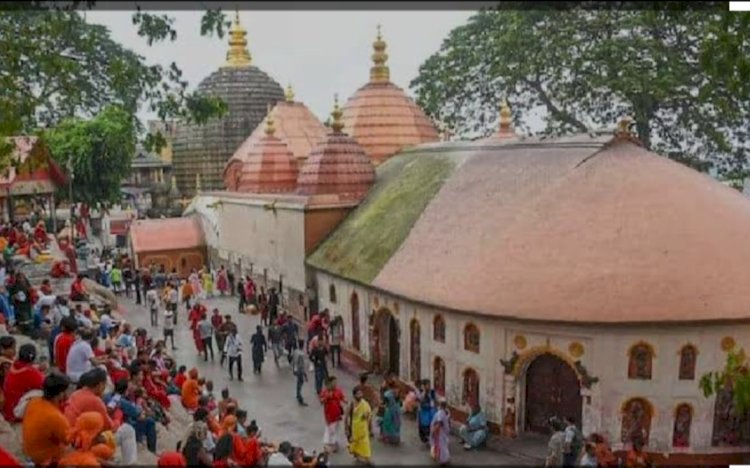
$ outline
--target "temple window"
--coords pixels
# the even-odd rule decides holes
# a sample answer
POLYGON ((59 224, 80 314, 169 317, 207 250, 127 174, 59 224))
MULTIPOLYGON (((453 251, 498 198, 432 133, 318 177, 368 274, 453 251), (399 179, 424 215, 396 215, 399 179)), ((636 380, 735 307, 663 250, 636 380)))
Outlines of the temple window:
POLYGON ((420 331, 420 326, 417 319, 413 319, 410 324, 410 345, 411 371, 410 376, 412 381, 415 382, 421 380, 421 354, 420 331))
POLYGON ((329 288, 329 301, 330 303, 335 304, 336 302, 336 290, 334 285, 332 283, 329 288))
POLYGON ((473 369, 469 368, 464 371, 463 378, 463 382, 462 403, 471 407, 478 404, 479 394, 479 374, 473 369))
POLYGON ((630 348, 629 354, 628 375, 628 379, 639 379, 648 380, 652 378, 652 363, 654 355, 653 348, 647 343, 642 342, 636 344, 630 348))
POLYGON ((673 441, 672 443, 673 447, 690 447, 690 433, 692 418, 692 407, 688 404, 684 403, 679 405, 678 405, 675 411, 675 416, 673 432, 673 441))
POLYGON ((688 344, 688 345, 683 346, 680 352, 679 377, 680 380, 695 380, 695 371, 697 356, 697 349, 692 345, 688 344))
POLYGON ((446 326, 445 321, 442 315, 437 315, 433 321, 433 340, 441 343, 445 343, 445 336, 446 326))
POLYGON ((621 439, 623 443, 629 443, 639 438, 641 439, 644 445, 648 444, 651 423, 653 415, 653 409, 651 404, 646 400, 642 398, 632 398, 625 403, 622 408, 622 418, 621 439))
POLYGON ((352 332, 352 344, 354 348, 358 351, 360 350, 360 330, 359 307, 359 302, 358 297, 356 293, 352 293, 351 300, 351 310, 352 332))
POLYGON ((444 396, 445 394, 445 382, 446 368, 444 360, 439 356, 434 358, 433 367, 433 378, 434 384, 433 386, 437 394, 444 396))
POLYGON ((480 333, 478 328, 474 323, 470 323, 465 326, 464 332, 464 349, 471 352, 478 353, 480 352, 480 333))

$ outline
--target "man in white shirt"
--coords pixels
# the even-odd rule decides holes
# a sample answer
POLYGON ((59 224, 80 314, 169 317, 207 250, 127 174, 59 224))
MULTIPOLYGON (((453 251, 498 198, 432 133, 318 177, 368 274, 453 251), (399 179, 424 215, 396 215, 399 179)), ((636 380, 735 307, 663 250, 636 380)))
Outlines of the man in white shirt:
POLYGON ((158 318, 159 298, 156 289, 152 286, 146 294, 146 304, 149 309, 150 313, 151 321, 151 326, 154 327, 158 326, 158 318))
POLYGON ((223 352, 227 355, 229 364, 228 365, 230 380, 233 380, 233 368, 235 363, 237 363, 238 379, 241 383, 243 381, 242 374, 242 345, 241 340, 237 335, 237 330, 236 327, 231 330, 225 341, 223 352))
POLYGON ((290 460, 293 450, 292 444, 284 440, 279 446, 277 452, 273 453, 268 459, 267 466, 293 466, 293 464, 290 460))
POLYGON ((164 312, 164 319, 163 332, 165 345, 166 344, 168 337, 171 341, 172 351, 177 350, 174 343, 174 327, 175 323, 174 319, 175 313, 171 308, 167 308, 164 312))
POLYGON ((204 361, 208 361, 208 354, 210 350, 211 356, 211 360, 214 361, 214 353, 212 341, 212 337, 214 332, 214 328, 210 320, 208 319, 206 314, 204 313, 201 318, 201 320, 198 324, 198 328, 201 339, 203 343, 204 353, 204 361))
POLYGON ((176 326, 177 323, 177 312, 179 300, 179 292, 177 288, 177 285, 173 285, 169 291, 169 301, 168 306, 174 313, 173 317, 173 321, 176 326))
POLYGON ((66 371, 67 375, 73 383, 77 383, 81 375, 92 369, 93 366, 100 364, 99 360, 95 357, 90 343, 93 337, 93 335, 90 330, 84 329, 80 331, 80 336, 71 347, 67 357, 66 366, 66 371))

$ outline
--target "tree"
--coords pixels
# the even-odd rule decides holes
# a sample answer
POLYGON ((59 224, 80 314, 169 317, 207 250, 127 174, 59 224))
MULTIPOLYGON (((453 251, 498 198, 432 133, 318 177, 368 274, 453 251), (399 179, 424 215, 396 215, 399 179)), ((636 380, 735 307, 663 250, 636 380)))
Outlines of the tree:
MULTIPOLYGON (((114 41, 105 27, 88 23, 76 8, 92 7, 95 2, 77 2, 63 7, 51 2, 31 2, 35 9, 20 9, 17 4, 5 5, 0 13, 0 137, 22 133, 33 133, 41 127, 52 128, 64 120, 76 117, 91 117, 114 105, 134 117, 144 103, 163 120, 175 118, 203 123, 224 113, 227 107, 220 99, 187 92, 187 82, 181 79, 182 71, 173 63, 166 67, 146 63, 145 59, 114 41)), ((137 11, 131 18, 140 35, 148 39, 149 44, 165 40, 177 40, 172 18, 137 11)), ((204 16, 201 27, 201 34, 223 36, 227 23, 220 10, 210 10, 204 16)), ((149 135, 145 142, 147 149, 157 149, 166 142, 161 135, 149 135)), ((8 147, 0 149, 0 156, 8 157, 8 147)), ((136 130, 143 130, 143 125, 135 118, 136 130)))
MULTIPOLYGON (((129 174, 137 137, 135 123, 132 115, 122 107, 110 105, 92 119, 68 118, 44 135, 53 156, 63 167, 72 164, 74 178, 72 183, 74 200, 91 204, 114 202, 120 199, 120 181, 129 174)), ((67 190, 62 190, 63 198, 67 198, 67 190)))
POLYGON ((730 350, 727 355, 727 360, 723 369, 710 372, 702 376, 700 382, 700 387, 707 398, 717 394, 725 389, 731 389, 738 411, 743 413, 750 410, 750 363, 744 349, 740 348, 739 350, 730 350))
POLYGON ((731 60, 741 51, 747 52, 748 45, 736 37, 747 37, 747 16, 735 16, 727 12, 657 8, 652 10, 636 9, 582 9, 565 11, 494 9, 483 10, 469 19, 468 23, 451 31, 438 52, 428 58, 411 84, 419 103, 433 119, 453 133, 463 136, 487 135, 494 131, 500 97, 507 97, 521 130, 529 130, 528 121, 517 118, 536 108, 542 108, 545 136, 610 129, 625 115, 633 116, 638 136, 648 148, 702 170, 713 168, 723 175, 740 175, 747 170, 748 130, 750 122, 750 86, 731 60))

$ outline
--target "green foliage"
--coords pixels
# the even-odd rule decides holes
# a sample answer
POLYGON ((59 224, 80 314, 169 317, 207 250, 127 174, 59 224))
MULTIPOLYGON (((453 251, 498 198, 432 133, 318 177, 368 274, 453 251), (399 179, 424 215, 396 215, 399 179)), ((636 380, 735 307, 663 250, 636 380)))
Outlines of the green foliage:
MULTIPOLYGON (((88 23, 75 7, 83 3, 90 8, 95 2, 37 3, 37 10, 5 8, 0 13, 0 137, 24 133, 34 133, 38 127, 51 128, 72 117, 92 117, 108 106, 117 106, 132 117, 139 132, 144 126, 134 117, 144 103, 163 120, 178 119, 202 123, 226 113, 226 105, 219 98, 202 96, 187 92, 188 83, 182 79, 182 73, 175 63, 165 66, 148 64, 143 58, 112 39, 106 27, 88 23)), ((167 16, 145 13, 139 10, 133 14, 132 21, 149 45, 166 40, 176 41, 177 34, 173 27, 174 19, 167 16)), ((222 37, 224 16, 219 9, 207 12, 209 19, 202 27, 202 33, 207 36, 215 32, 222 37)), ((146 149, 157 151, 166 143, 162 135, 146 139, 146 149)), ((0 151, 0 159, 10 153, 0 151)))
POLYGON ((496 128, 500 98, 507 97, 521 131, 529 130, 528 124, 517 117, 537 108, 544 109, 544 134, 556 135, 612 128, 620 118, 630 114, 636 121, 635 130, 647 147, 703 171, 713 167, 719 172, 746 171, 750 117, 749 45, 747 16, 715 11, 678 11, 668 8, 651 10, 600 9, 559 11, 518 9, 484 10, 470 18, 468 23, 451 31, 439 50, 424 62, 417 77, 411 83, 419 102, 430 116, 454 134, 465 136, 491 134, 496 128))
POLYGON ((457 163, 451 156, 440 154, 418 155, 408 153, 389 160, 378 168, 378 179, 367 199, 343 221, 339 228, 317 248, 307 261, 312 265, 334 273, 366 283, 372 282, 405 239, 426 206, 440 188, 457 163))
MULTIPOLYGON (((120 181, 129 174, 131 162, 134 154, 137 134, 134 120, 131 114, 121 107, 110 106, 91 119, 70 118, 63 121, 56 127, 44 134, 53 157, 65 168, 71 163, 73 168, 73 196, 76 201, 82 201, 94 205, 98 202, 114 202, 120 199, 120 181)), ((67 197, 67 190, 63 190, 61 195, 67 197)))
POLYGON ((732 350, 728 352, 725 366, 722 370, 709 372, 703 375, 700 380, 699 385, 705 397, 707 398, 717 394, 725 389, 731 389, 738 411, 743 412, 750 410, 750 372, 748 368, 748 358, 743 348, 741 348, 738 350, 732 350))

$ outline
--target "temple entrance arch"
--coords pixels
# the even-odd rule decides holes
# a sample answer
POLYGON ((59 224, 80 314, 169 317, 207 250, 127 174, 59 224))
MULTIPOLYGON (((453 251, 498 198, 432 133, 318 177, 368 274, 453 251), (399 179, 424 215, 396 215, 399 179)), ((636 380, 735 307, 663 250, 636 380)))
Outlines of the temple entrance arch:
POLYGON ((528 365, 525 372, 524 429, 531 432, 550 433, 548 422, 549 418, 555 416, 561 419, 570 416, 574 417, 580 428, 582 415, 582 405, 581 388, 577 373, 566 361, 551 353, 542 353, 531 361, 528 365))
POLYGON ((391 372, 398 376, 399 372, 400 344, 400 332, 397 319, 388 308, 383 307, 374 313, 371 334, 371 353, 372 365, 375 372, 382 373, 391 372))

